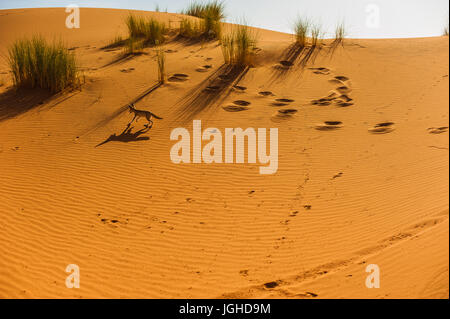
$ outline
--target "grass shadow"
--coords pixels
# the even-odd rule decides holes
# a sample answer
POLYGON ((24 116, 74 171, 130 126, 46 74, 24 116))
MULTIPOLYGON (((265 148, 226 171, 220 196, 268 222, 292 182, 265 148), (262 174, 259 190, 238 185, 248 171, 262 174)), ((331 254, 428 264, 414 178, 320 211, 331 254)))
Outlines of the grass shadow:
POLYGON ((136 52, 134 53, 127 53, 123 54, 123 53, 118 56, 111 61, 100 67, 101 69, 106 68, 112 66, 121 64, 131 60, 136 57, 147 54, 144 52, 136 52))
POLYGON ((340 47, 344 48, 344 40, 342 39, 335 39, 330 45, 328 52, 328 53, 332 59, 337 49, 340 47))
POLYGON ((196 117, 200 113, 207 110, 218 103, 224 100, 230 93, 235 85, 236 86, 249 71, 249 67, 245 66, 224 64, 212 74, 189 92, 183 99, 181 103, 182 107, 176 120, 183 121, 189 121, 196 117))
POLYGON ((309 63, 313 63, 321 50, 321 45, 311 46, 303 46, 297 43, 294 43, 288 47, 282 55, 281 60, 279 65, 275 66, 271 76, 269 82, 272 83, 288 76, 290 72, 297 71, 302 72, 306 67, 309 63))
POLYGON ((9 119, 16 117, 25 113, 41 105, 45 104, 48 99, 57 95, 51 93, 47 90, 41 89, 27 89, 23 88, 19 89, 11 88, 5 92, 0 95, 0 122, 9 119))

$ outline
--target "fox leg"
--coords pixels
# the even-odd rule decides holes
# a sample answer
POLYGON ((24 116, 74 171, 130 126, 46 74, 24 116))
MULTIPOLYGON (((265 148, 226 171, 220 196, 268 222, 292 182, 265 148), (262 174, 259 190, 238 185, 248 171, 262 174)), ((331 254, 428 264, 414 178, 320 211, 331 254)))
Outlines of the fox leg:
POLYGON ((131 125, 134 121, 136 119, 137 115, 136 114, 132 120, 128 125, 131 125))

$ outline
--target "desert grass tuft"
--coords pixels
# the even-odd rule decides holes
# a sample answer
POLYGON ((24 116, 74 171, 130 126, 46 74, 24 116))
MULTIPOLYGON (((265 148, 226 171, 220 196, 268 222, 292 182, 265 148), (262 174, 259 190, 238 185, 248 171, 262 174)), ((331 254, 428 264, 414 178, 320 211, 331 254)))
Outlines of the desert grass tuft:
POLYGON ((37 88, 46 89, 53 93, 59 92, 69 87, 81 86, 81 78, 75 55, 66 48, 62 41, 47 42, 42 36, 34 36, 30 39, 21 39, 14 42, 8 50, 9 55, 8 60, 12 75, 14 86, 18 87, 37 88))
POLYGON ((217 21, 223 20, 225 17, 225 6, 223 1, 219 1, 215 0, 216 1, 212 1, 205 3, 201 3, 197 1, 192 2, 185 11, 181 12, 184 14, 200 18, 204 18, 205 16, 209 16, 213 19, 217 21))
POLYGON ((449 26, 447 25, 444 29, 443 36, 449 36, 449 26))
POLYGON ((165 34, 167 33, 167 29, 165 24, 156 20, 152 18, 146 19, 140 16, 136 16, 133 14, 129 14, 126 19, 126 24, 128 29, 129 39, 139 39, 144 40, 146 45, 155 45, 158 43, 163 43, 165 40, 165 34))
POLYGON ((200 22, 192 19, 186 18, 184 18, 180 23, 180 27, 179 32, 180 36, 191 39, 197 38, 201 36, 202 32, 201 26, 200 22))
POLYGON ((130 55, 134 55, 142 53, 144 46, 142 39, 138 39, 134 37, 129 37, 125 42, 124 55, 128 56, 130 55))
POLYGON ((294 26, 294 31, 296 44, 301 47, 305 47, 307 45, 308 37, 310 31, 311 25, 309 20, 305 18, 298 18, 294 26))
POLYGON ((310 34, 311 40, 311 45, 314 49, 315 48, 322 42, 322 37, 323 33, 321 27, 322 26, 315 24, 317 25, 312 26, 311 29, 311 36, 310 34))
POLYGON ((207 3, 192 2, 186 10, 181 13, 202 19, 199 22, 193 22, 187 19, 183 20, 180 26, 180 35, 189 38, 201 38, 209 40, 221 38, 222 30, 222 22, 225 17, 224 9, 225 7, 223 1, 211 1, 207 3))
POLYGON ((164 48, 160 46, 156 48, 155 53, 156 51, 156 55, 158 70, 158 80, 160 84, 164 84, 166 81, 166 58, 164 48))
POLYGON ((246 24, 240 25, 234 26, 230 33, 224 35, 221 39, 222 50, 224 58, 225 63, 227 64, 243 66, 252 66, 254 61, 255 50, 257 43, 257 37, 246 24))
POLYGON ((342 23, 337 24, 335 30, 334 43, 337 45, 341 44, 342 46, 344 43, 344 41, 347 35, 346 27, 343 21, 342 23))

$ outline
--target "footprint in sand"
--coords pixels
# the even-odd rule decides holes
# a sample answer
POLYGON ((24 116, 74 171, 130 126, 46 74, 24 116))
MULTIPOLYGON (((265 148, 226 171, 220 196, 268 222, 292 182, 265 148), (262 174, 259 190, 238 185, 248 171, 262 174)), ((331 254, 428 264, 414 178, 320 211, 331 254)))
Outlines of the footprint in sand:
POLYGON ((348 77, 344 76, 337 76, 332 79, 329 80, 330 83, 335 84, 340 86, 344 86, 348 84, 349 84, 350 79, 348 77))
POLYGON ((318 67, 320 68, 308 68, 313 71, 314 74, 325 75, 329 75, 331 72, 331 70, 327 68, 323 67, 318 67))
POLYGON ((314 105, 325 106, 331 105, 332 101, 337 99, 339 96, 339 94, 337 92, 333 91, 331 91, 327 96, 316 100, 312 100, 311 103, 312 104, 314 105))
POLYGON ((126 69, 121 69, 120 72, 125 73, 129 73, 135 70, 135 68, 131 68, 133 67, 126 69))
POLYGON ((294 66, 293 62, 285 60, 281 61, 280 60, 279 64, 275 65, 274 67, 277 69, 282 69, 284 70, 292 68, 294 66))
POLYGON ((340 86, 336 89, 339 93, 343 94, 347 94, 351 92, 353 90, 347 86, 343 85, 345 86, 340 86))
POLYGON ((233 102, 235 105, 242 106, 248 106, 252 103, 244 100, 238 100, 233 102))
POLYGON ((280 122, 286 120, 292 119, 298 112, 298 110, 294 109, 280 109, 282 110, 278 110, 272 117, 272 121, 276 122, 280 122))
POLYGON ((247 87, 236 85, 234 87, 233 85, 233 90, 238 93, 244 93, 247 89, 247 87))
POLYGON ((169 77, 168 81, 171 82, 184 82, 188 80, 189 78, 190 77, 186 74, 185 74, 177 73, 179 74, 175 74, 170 77, 169 77))
POLYGON ((228 112, 240 112, 245 111, 249 109, 249 107, 243 106, 231 105, 227 105, 229 106, 223 106, 223 109, 228 112))
POLYGON ((230 81, 230 76, 226 75, 219 75, 218 78, 219 79, 226 82, 226 81, 230 81))
POLYGON ((262 91, 258 93, 260 96, 264 96, 265 97, 269 96, 273 96, 275 95, 271 92, 269 91, 262 91))
POLYGON ((315 105, 323 106, 327 106, 332 104, 332 100, 329 99, 331 98, 322 98, 320 99, 311 101, 312 104, 315 105))
POLYGON ((428 131, 430 134, 441 134, 447 132, 448 132, 449 127, 439 127, 437 128, 429 128, 428 131))
POLYGON ((197 72, 203 73, 207 72, 211 70, 213 66, 211 65, 205 65, 196 69, 197 72))
POLYGON ((219 91, 222 88, 219 86, 209 86, 204 89, 205 92, 209 92, 211 93, 219 91))
POLYGON ((264 286, 265 288, 269 289, 273 289, 277 287, 278 285, 279 287, 279 283, 277 282, 267 282, 269 283, 265 283, 264 286))
POLYGON ((320 124, 316 125, 316 129, 322 131, 330 131, 339 129, 343 127, 343 123, 340 121, 326 121, 322 124, 320 124))
POLYGON ((353 99, 348 96, 349 95, 343 94, 342 95, 338 97, 333 101, 335 102, 337 106, 342 107, 346 107, 354 105, 353 99))
POLYGON ((369 129, 369 132, 373 134, 385 134, 393 132, 395 129, 395 123, 391 122, 384 122, 382 123, 376 124, 375 126, 369 129))
POLYGON ((272 103, 272 106, 278 107, 290 105, 288 104, 295 102, 295 100, 284 98, 279 98, 281 99, 276 99, 275 102, 272 103))
POLYGON ((224 106, 223 109, 228 112, 239 112, 244 111, 250 109, 250 107, 251 103, 247 101, 242 100, 238 100, 233 102, 233 105, 224 106))

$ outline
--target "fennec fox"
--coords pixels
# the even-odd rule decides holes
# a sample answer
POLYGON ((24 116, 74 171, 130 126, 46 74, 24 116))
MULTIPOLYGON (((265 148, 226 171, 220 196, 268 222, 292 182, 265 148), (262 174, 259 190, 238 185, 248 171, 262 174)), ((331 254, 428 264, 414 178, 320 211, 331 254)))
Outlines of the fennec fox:
POLYGON ((146 126, 147 128, 152 127, 154 123, 153 124, 152 118, 155 118, 161 120, 163 119, 160 117, 159 117, 151 112, 142 110, 138 110, 136 109, 134 104, 130 104, 132 105, 129 105, 129 109, 130 113, 134 113, 134 117, 130 124, 134 122, 135 119, 136 121, 136 122, 142 117, 146 118, 148 120, 148 124, 146 126), (150 125, 151 122, 151 127, 150 125))

